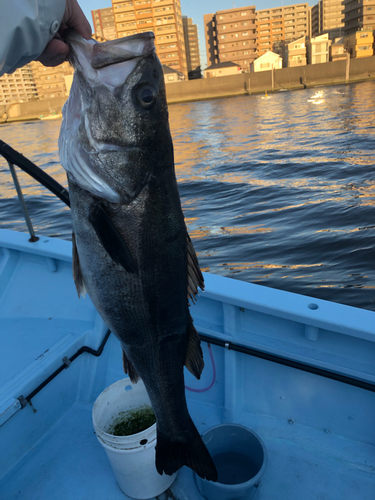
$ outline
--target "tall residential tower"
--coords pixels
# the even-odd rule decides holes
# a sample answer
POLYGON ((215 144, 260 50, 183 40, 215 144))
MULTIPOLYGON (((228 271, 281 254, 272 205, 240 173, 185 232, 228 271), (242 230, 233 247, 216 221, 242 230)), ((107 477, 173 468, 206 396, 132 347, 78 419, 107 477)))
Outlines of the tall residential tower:
POLYGON ((193 20, 186 16, 182 16, 184 32, 186 54, 188 75, 189 79, 196 79, 201 78, 201 70, 199 48, 198 29, 196 24, 193 24, 193 20))
POLYGON ((180 0, 135 0, 134 2, 130 0, 112 0, 112 4, 115 20, 117 36, 122 37, 144 32, 151 31, 155 32, 155 43, 157 52, 161 63, 183 73, 187 79, 188 74, 180 0))
POLYGON ((105 8, 96 10, 92 10, 92 15, 95 33, 95 36, 104 39, 108 40, 112 40, 117 37, 116 30, 114 15, 112 7, 108 7, 110 8, 105 8))
POLYGON ((29 64, 21 68, 10 74, 4 74, 0 79, 0 104, 5 106, 15 102, 26 102, 38 98, 38 94, 36 84, 35 84, 32 66, 29 64))
POLYGON ((312 7, 311 12, 312 36, 314 37, 323 34, 328 34, 330 39, 333 40, 343 36, 344 20, 343 22, 344 14, 344 9, 343 0, 319 0, 318 4, 312 7))
POLYGON ((361 30, 368 30, 373 31, 375 28, 375 0, 343 0, 344 11, 343 9, 344 26, 343 31, 346 36, 361 30))
POLYGON ((219 63, 228 62, 232 62, 241 66, 242 70, 249 71, 251 63, 258 57, 257 50, 256 15, 254 6, 247 7, 230 9, 226 10, 218 11, 214 14, 208 14, 204 16, 205 36, 208 66, 219 63))
POLYGON ((282 56, 283 50, 285 45, 304 36, 310 36, 310 8, 308 3, 300 3, 277 8, 267 9, 260 10, 256 12, 257 19, 258 41, 258 46, 259 56, 270 50, 282 56))

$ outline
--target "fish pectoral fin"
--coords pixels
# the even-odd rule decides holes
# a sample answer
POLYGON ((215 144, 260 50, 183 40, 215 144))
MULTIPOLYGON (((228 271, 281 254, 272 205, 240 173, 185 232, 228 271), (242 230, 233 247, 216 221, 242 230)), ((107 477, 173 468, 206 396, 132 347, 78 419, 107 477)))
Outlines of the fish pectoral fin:
POLYGON ((200 344, 200 340, 197 332, 193 324, 192 318, 190 316, 190 322, 188 328, 188 341, 186 354, 185 365, 188 370, 199 380, 204 367, 203 352, 200 344))
POLYGON ((128 273, 137 273, 138 269, 137 264, 127 244, 121 235, 103 206, 99 202, 91 208, 89 216, 89 221, 95 230, 96 234, 104 248, 113 261, 122 266, 128 273))
POLYGON ((139 381, 140 377, 138 373, 131 362, 128 358, 123 348, 122 351, 122 358, 124 373, 128 375, 132 383, 136 383, 139 381))
POLYGON ((188 284, 187 297, 192 299, 194 304, 196 297, 198 294, 198 287, 204 290, 204 279, 201 271, 199 265, 197 257, 192 243, 188 233, 187 234, 187 250, 188 272, 188 284))
POLYGON ((72 265, 73 277, 75 284, 77 292, 79 298, 82 296, 84 299, 86 292, 86 290, 83 278, 82 270, 80 265, 78 252, 76 244, 75 234, 73 231, 72 236, 72 265))

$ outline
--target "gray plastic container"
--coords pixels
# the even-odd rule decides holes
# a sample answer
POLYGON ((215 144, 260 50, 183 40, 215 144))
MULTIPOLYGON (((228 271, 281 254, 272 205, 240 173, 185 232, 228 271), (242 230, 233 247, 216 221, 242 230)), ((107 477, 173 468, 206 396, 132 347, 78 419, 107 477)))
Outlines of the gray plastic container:
POLYGON ((236 424, 222 424, 212 428, 204 434, 202 438, 208 449, 218 470, 219 479, 216 483, 205 480, 196 475, 196 483, 201 494, 208 500, 251 500, 257 492, 259 484, 267 465, 267 452, 263 442, 257 434, 246 427, 236 424))

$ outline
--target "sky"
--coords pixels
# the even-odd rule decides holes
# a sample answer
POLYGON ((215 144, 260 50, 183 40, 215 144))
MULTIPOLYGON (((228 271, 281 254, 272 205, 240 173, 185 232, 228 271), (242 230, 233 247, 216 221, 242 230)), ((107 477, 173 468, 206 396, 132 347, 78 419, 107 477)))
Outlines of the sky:
MULTIPOLYGON (((198 25, 201 65, 203 70, 206 66, 206 55, 204 34, 203 17, 206 14, 235 7, 238 8, 251 5, 255 5, 257 10, 289 5, 299 3, 303 3, 303 0, 267 0, 253 2, 251 3, 247 0, 181 0, 181 6, 182 14, 192 18, 194 23, 198 25)), ((77 0, 92 26, 92 21, 91 10, 106 8, 111 6, 111 0, 77 0)), ((310 6, 315 5, 318 0, 308 2, 310 6)))

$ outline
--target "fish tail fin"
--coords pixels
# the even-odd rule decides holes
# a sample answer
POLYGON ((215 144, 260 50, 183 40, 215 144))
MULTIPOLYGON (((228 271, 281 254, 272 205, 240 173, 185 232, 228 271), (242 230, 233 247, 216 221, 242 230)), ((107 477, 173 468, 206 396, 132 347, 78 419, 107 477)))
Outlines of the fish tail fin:
POLYGON ((201 477, 208 480, 214 481, 218 481, 218 474, 213 461, 207 449, 192 420, 190 419, 188 432, 186 433, 184 441, 172 441, 169 437, 158 430, 157 434, 156 457, 156 467, 160 475, 164 473, 171 475, 185 465, 189 467, 201 477))

